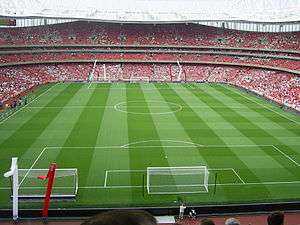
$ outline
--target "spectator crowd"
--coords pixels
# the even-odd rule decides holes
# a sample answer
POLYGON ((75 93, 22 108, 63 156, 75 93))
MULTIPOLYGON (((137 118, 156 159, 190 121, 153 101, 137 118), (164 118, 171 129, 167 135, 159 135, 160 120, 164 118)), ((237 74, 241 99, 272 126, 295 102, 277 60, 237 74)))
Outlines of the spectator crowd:
POLYGON ((53 25, 33 27, 15 28, 8 28, 0 32, 0 45, 32 45, 51 44, 55 45, 60 44, 111 44, 152 45, 201 45, 221 47, 223 46, 234 47, 241 47, 279 49, 290 49, 299 50, 300 46, 300 32, 269 33, 249 32, 225 29, 200 25, 195 23, 187 24, 127 24, 107 23, 78 21, 53 25))
MULTIPOLYGON (((300 32, 267 33, 249 32, 225 29, 194 24, 159 24, 155 25, 147 24, 124 24, 78 21, 67 23, 34 27, 12 28, 2 28, 0 34, 0 44, 1 50, 0 63, 39 62, 49 62, 38 65, 26 65, 10 66, 6 65, 0 68, 0 105, 3 106, 7 101, 20 96, 38 86, 49 82, 124 81, 182 82, 214 82, 230 84, 249 90, 283 105, 300 110, 300 77, 289 73, 238 66, 185 64, 181 65, 158 63, 162 60, 169 61, 228 63, 251 65, 260 65, 285 68, 296 71, 300 70, 299 52, 300 48, 300 32), (82 45, 82 49, 87 49, 87 45, 109 45, 144 46, 144 52, 87 52, 39 52, 23 54, 9 53, 5 46, 51 45, 60 46, 74 44, 82 45), (187 46, 200 46, 246 48, 258 49, 266 51, 266 49, 277 49, 286 50, 279 53, 284 58, 267 58, 255 56, 243 56, 239 55, 187 53, 181 52, 177 53, 160 50, 160 46, 168 47, 173 46, 187 46), (50 63, 49 61, 63 62, 63 60, 122 60, 151 61, 151 63, 98 63, 94 69, 92 63, 50 63), (148 52, 156 45, 156 52, 148 52), (295 59, 288 58, 292 55, 295 59)), ((39 46, 36 50, 44 50, 43 46, 39 46)), ((230 49, 235 52, 238 49, 230 49)))
POLYGON ((239 56, 219 55, 205 54, 180 54, 180 52, 177 54, 170 54, 162 51, 161 53, 132 53, 62 53, 64 52, 58 53, 24 54, 18 54, 0 55, 0 63, 28 62, 38 62, 53 61, 76 60, 124 60, 147 61, 158 61, 162 60, 173 61, 192 61, 215 62, 236 63, 247 64, 260 65, 284 68, 294 70, 300 70, 300 60, 285 59, 265 58, 254 57, 246 56, 243 57, 239 56))
POLYGON ((24 92, 45 83, 54 82, 85 82, 89 81, 102 82, 131 81, 173 82, 213 82, 230 84, 236 86, 249 90, 268 99, 271 99, 279 104, 287 106, 300 111, 300 77, 288 73, 268 70, 248 68, 233 66, 224 67, 224 66, 197 65, 157 64, 151 64, 141 63, 137 64, 123 63, 97 63, 93 71, 93 63, 83 63, 79 64, 73 63, 55 64, 28 66, 5 67, 0 69, 0 101, 2 104, 10 99, 20 95, 24 92), (92 70, 93 72, 92 80, 88 79, 92 70))
MULTIPOLYGON (((101 213, 90 218, 83 222, 82 225, 156 225, 159 223, 154 216, 149 213, 145 211, 139 210, 112 210, 114 211, 109 211, 101 213)), ((284 213, 279 211, 269 214, 265 223, 267 225, 284 225, 284 213)), ((208 218, 204 218, 199 220, 196 216, 192 224, 195 225, 217 225, 213 219, 208 218)), ((226 219, 224 225, 244 225, 237 219, 233 217, 226 219)), ((187 221, 183 220, 179 220, 173 225, 190 225, 187 221)), ((222 224, 217 224, 220 225, 222 224)), ((296 225, 298 224, 293 224, 296 225)))

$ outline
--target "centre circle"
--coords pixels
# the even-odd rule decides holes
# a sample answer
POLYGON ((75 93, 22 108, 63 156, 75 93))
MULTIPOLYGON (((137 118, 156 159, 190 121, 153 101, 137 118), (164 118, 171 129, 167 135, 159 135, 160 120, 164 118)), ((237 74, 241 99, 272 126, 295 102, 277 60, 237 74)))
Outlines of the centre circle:
POLYGON ((182 110, 182 106, 179 104, 173 102, 159 101, 146 101, 148 102, 140 101, 127 101, 125 102, 121 102, 114 105, 114 109, 117 111, 125 113, 136 114, 169 114, 177 112, 182 110))

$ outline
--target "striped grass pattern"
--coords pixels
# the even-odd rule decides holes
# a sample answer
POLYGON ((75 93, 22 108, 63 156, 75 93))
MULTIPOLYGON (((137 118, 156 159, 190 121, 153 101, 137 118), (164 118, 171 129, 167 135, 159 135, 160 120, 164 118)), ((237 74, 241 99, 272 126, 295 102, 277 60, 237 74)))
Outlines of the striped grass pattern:
MULTIPOLYGON (((35 94, 36 99, 26 106, 0 123, 0 169, 1 175, 9 168, 11 157, 18 156, 20 168, 34 169, 47 168, 52 161, 57 162, 59 168, 78 168, 79 180, 79 189, 76 202, 54 202, 51 207, 120 207, 143 206, 169 206, 178 205, 178 195, 150 195, 146 193, 145 180, 147 167, 207 166, 209 170, 209 193, 179 195, 188 204, 222 204, 231 203, 291 201, 300 200, 300 119, 298 115, 286 112, 262 99, 229 86, 217 84, 127 84, 121 83, 101 84, 65 83, 42 86, 35 94), (214 190, 215 174, 217 174, 216 190, 214 190)), ((0 208, 10 208, 10 181, 0 175, 0 208)), ((21 208, 41 207, 41 203, 21 202, 21 208)))

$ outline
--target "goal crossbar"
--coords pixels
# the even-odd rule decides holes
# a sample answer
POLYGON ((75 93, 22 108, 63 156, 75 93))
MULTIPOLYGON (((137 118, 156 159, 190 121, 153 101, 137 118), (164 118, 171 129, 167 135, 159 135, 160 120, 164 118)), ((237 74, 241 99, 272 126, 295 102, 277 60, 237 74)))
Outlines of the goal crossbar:
POLYGON ((123 79, 123 81, 133 83, 148 83, 150 82, 150 78, 147 76, 135 77, 137 76, 132 76, 128 79, 123 79))
POLYGON ((208 178, 209 174, 208 170, 206 166, 187 166, 183 167, 147 167, 147 188, 148 194, 168 194, 191 193, 204 193, 208 192, 208 178))
MULTIPOLYGON (((20 182, 18 188, 19 194, 19 198, 25 199, 29 198, 43 198, 45 194, 45 182, 41 180, 37 179, 37 177, 42 175, 46 175, 49 169, 18 169, 18 176, 20 182)), ((77 168, 69 168, 67 169, 56 169, 55 178, 55 184, 52 191, 51 198, 75 198, 77 194, 78 188, 78 172, 77 168)))
POLYGON ((78 189, 78 172, 77 168, 56 169, 56 164, 52 163, 50 167, 49 169, 35 169, 31 168, 25 169, 18 169, 18 158, 14 157, 12 160, 10 170, 3 175, 3 176, 11 179, 11 185, 13 212, 13 220, 15 221, 19 218, 18 211, 18 205, 19 199, 27 199, 29 200, 35 198, 45 198, 45 204, 46 202, 46 197, 57 198, 61 199, 68 198, 72 198, 76 197, 78 189), (54 180, 55 186, 51 185, 51 191, 48 192, 50 185, 44 181, 51 178, 52 185, 54 180), (54 176, 50 176, 50 172, 55 171, 51 174, 54 176), (45 195, 46 187, 47 185, 47 192, 45 195), (55 169, 50 171, 50 168, 55 169))

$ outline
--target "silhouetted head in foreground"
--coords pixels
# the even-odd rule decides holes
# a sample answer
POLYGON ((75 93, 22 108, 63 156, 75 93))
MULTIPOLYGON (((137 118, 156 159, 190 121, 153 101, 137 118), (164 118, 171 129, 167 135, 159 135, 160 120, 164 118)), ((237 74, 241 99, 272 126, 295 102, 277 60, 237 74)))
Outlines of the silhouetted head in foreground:
POLYGON ((149 213, 145 211, 139 210, 112 210, 114 211, 110 211, 102 213, 92 217, 86 221, 81 224, 83 225, 157 225, 157 222, 155 218, 149 213))
POLYGON ((241 225, 240 221, 238 219, 234 218, 230 218, 225 221, 225 225, 241 225))
POLYGON ((202 219, 200 225, 215 225, 215 222, 214 224, 213 220, 207 218, 203 218, 205 219, 202 219))
POLYGON ((274 212, 269 215, 267 219, 268 225, 283 225, 284 223, 284 216, 283 212, 277 211, 278 212, 274 212))

